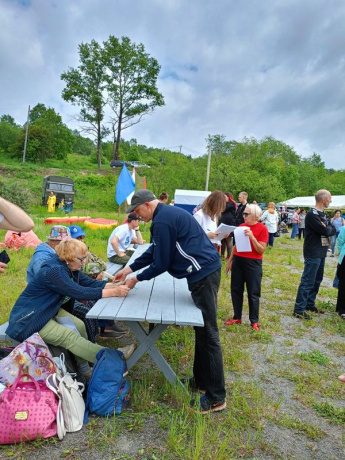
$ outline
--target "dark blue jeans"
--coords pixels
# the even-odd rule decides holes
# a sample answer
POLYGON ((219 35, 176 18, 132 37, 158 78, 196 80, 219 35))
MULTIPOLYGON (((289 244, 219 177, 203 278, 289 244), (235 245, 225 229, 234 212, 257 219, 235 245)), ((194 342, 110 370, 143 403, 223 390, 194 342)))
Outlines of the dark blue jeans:
POLYGON ((322 281, 324 272, 325 258, 306 258, 304 264, 304 270, 302 275, 300 284, 298 290, 294 310, 294 312, 300 314, 304 312, 307 308, 311 308, 315 307, 315 301, 320 285, 322 281))
POLYGON ((206 395, 210 400, 215 401, 223 400, 226 396, 223 366, 222 351, 217 323, 217 297, 220 283, 221 273, 221 268, 198 282, 189 284, 188 286, 195 304, 202 312, 204 323, 204 327, 194 327, 195 333, 195 351, 193 371, 194 377, 198 386, 206 390, 206 395))
POLYGON ((268 246, 273 247, 274 243, 274 239, 275 235, 276 232, 272 233, 269 233, 268 242, 268 246))
POLYGON ((297 236, 298 232, 298 223, 292 223, 292 229, 291 238, 293 239, 297 236))

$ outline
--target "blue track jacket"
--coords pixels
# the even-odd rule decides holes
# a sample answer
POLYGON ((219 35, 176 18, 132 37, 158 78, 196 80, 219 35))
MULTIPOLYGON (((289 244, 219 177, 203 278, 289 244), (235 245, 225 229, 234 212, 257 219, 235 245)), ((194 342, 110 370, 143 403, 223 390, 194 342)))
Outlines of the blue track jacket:
POLYGON ((217 270, 221 268, 221 264, 219 254, 202 228, 192 215, 186 211, 175 206, 170 206, 160 203, 157 206, 153 215, 152 224, 150 229, 153 243, 150 247, 142 256, 138 257, 130 267, 134 272, 149 265, 147 269, 137 275, 138 281, 149 280, 167 271, 175 278, 186 278, 189 284, 199 281, 217 270))

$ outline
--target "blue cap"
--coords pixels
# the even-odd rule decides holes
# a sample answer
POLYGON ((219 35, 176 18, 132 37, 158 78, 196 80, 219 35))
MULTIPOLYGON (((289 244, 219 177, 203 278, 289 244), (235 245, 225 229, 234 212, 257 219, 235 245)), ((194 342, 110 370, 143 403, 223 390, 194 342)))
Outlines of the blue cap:
POLYGON ((70 230, 71 236, 74 240, 75 239, 79 237, 82 236, 86 237, 86 235, 83 230, 79 226, 75 225, 71 225, 69 228, 70 230))

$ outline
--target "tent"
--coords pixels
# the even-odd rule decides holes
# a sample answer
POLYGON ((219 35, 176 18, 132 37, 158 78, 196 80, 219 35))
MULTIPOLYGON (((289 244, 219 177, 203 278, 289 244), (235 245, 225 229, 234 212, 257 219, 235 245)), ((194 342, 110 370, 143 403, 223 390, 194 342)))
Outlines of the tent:
MULTIPOLYGON (((278 205, 288 206, 293 207, 305 207, 309 208, 315 205, 315 197, 313 196, 309 196, 305 197, 297 197, 284 201, 280 202, 278 205)), ((332 203, 329 205, 328 209, 345 209, 345 195, 339 195, 337 196, 332 196, 332 203)))
POLYGON ((186 210, 192 214, 194 208, 198 205, 202 204, 203 201, 209 196, 211 192, 209 191, 188 190, 176 189, 174 199, 174 205, 182 208, 186 210))

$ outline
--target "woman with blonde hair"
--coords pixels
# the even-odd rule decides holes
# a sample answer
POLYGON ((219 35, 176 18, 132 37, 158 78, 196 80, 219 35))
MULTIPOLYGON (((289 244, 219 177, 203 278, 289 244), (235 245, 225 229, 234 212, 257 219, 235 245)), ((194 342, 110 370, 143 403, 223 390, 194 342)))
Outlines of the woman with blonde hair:
POLYGON ((211 193, 204 201, 202 204, 201 209, 197 211, 194 215, 194 217, 198 222, 201 226, 216 248, 220 247, 221 243, 219 240, 215 239, 219 234, 216 230, 218 226, 218 221, 221 215, 226 208, 226 198, 223 192, 216 190, 211 193))
POLYGON ((227 264, 226 270, 226 274, 231 270, 231 295, 234 311, 234 316, 225 322, 226 325, 242 324, 242 315, 244 292, 244 287, 246 286, 248 296, 249 312, 249 317, 253 330, 260 331, 259 318, 259 307, 261 291, 262 269, 262 259, 267 245, 268 235, 268 231, 266 226, 259 222, 262 212, 259 206, 253 205, 247 205, 243 213, 244 223, 238 227, 247 227, 244 231, 244 235, 248 237, 250 241, 251 250, 246 252, 239 252, 236 247, 236 243, 233 247, 232 252, 227 264))
POLYGON ((277 231, 278 230, 279 216, 275 208, 275 203, 273 202, 269 202, 268 205, 268 209, 264 212, 259 220, 266 225, 269 234, 268 237, 268 246, 272 248, 274 243, 274 238, 277 231))
MULTIPOLYGON (((114 284, 91 279, 85 274, 81 270, 87 256, 88 248, 83 242, 75 239, 69 239, 61 242, 56 248, 56 254, 46 261, 28 284, 16 302, 10 314, 9 323, 6 333, 12 338, 21 342, 37 331, 47 344, 64 347, 75 355, 80 372, 88 378, 92 375, 88 362, 94 363, 98 352, 104 347, 93 343, 88 340, 84 322, 71 314, 75 299, 96 300, 106 297, 125 297, 130 289, 126 286, 114 287, 114 284), (79 333, 58 322, 60 317, 70 317, 79 333)), ((134 344, 120 350, 127 359, 134 350, 134 344)))

